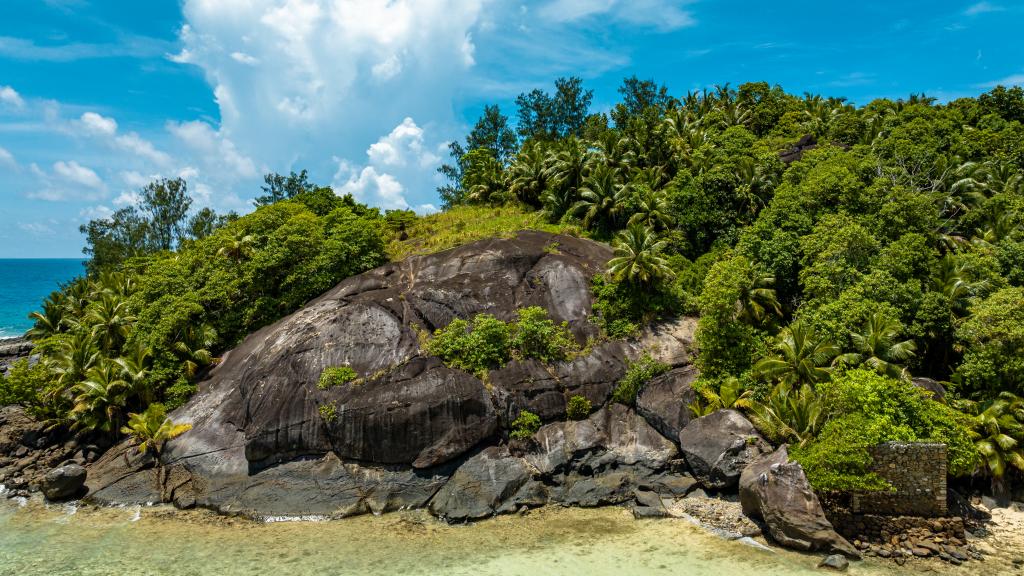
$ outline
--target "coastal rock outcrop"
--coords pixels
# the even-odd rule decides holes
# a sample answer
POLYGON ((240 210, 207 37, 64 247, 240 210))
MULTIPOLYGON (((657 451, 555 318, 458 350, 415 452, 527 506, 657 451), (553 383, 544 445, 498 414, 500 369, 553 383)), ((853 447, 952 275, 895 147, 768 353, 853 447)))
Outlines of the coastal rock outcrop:
POLYGON ((850 543, 837 533, 827 519, 818 499, 806 478, 803 469, 798 463, 790 461, 785 444, 772 453, 763 455, 752 462, 743 471, 740 481, 740 496, 743 512, 753 518, 763 520, 767 526, 769 535, 781 545, 798 550, 827 552, 841 554, 849 558, 860 559, 860 554, 850 543))
MULTIPOLYGON (((564 322, 581 345, 599 334, 591 320, 591 278, 603 270, 612 252, 606 245, 574 237, 527 231, 511 239, 488 239, 436 254, 409 258, 348 279, 293 314, 254 333, 223 357, 187 404, 170 415, 174 421, 191 423, 193 430, 166 444, 160 481, 151 466, 108 455, 89 470, 90 499, 100 502, 133 502, 157 499, 253 516, 298 515, 340 516, 426 506, 451 519, 471 519, 547 500, 591 505, 629 500, 634 486, 652 486, 659 490, 686 491, 694 480, 670 470, 678 448, 625 406, 604 406, 629 363, 649 347, 687 363, 677 327, 638 340, 601 342, 569 361, 544 364, 534 360, 515 360, 482 378, 447 366, 419 350, 423 335, 458 319, 486 313, 510 322, 521 308, 541 305, 555 322, 564 322), (537 436, 544 449, 513 456, 498 446, 521 410, 529 410, 548 423, 537 436), (567 400, 576 394, 589 398, 596 411, 586 422, 564 422, 567 400), (354 381, 323 389, 317 383, 325 367, 349 365, 359 377, 354 381)), ((124 454, 126 444, 112 450, 124 454)))
POLYGON ((691 421, 683 428, 678 437, 681 450, 694 475, 706 489, 722 491, 734 490, 739 482, 741 474, 750 462, 762 454, 770 452, 770 447, 750 422, 738 411, 727 408, 691 421))
POLYGON ((44 475, 40 488, 45 497, 51 501, 57 501, 69 499, 82 494, 87 474, 85 468, 75 463, 68 463, 51 470, 44 475))
POLYGON ((638 395, 636 405, 637 412, 665 437, 678 440, 680 431, 693 419, 689 406, 698 396, 692 385, 700 373, 695 366, 686 366, 672 370, 653 379, 645 385, 638 395))

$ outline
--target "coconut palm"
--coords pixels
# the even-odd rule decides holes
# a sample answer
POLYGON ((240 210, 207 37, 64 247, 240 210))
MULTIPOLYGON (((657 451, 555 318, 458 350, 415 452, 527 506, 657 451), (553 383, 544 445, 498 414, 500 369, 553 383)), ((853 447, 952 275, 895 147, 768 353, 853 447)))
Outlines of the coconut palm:
POLYGON ((42 302, 42 310, 32 312, 28 317, 34 321, 33 327, 28 332, 28 336, 34 340, 45 338, 61 333, 66 329, 65 321, 66 311, 63 295, 60 291, 54 291, 42 302))
POLYGON ((229 239, 226 244, 220 247, 217 252, 218 256, 226 257, 238 261, 246 259, 250 256, 255 240, 255 236, 239 232, 229 239))
POLYGON ((551 185, 562 189, 575 200, 576 191, 582 184, 594 163, 594 155, 585 142, 575 137, 569 137, 563 141, 559 147, 549 154, 547 173, 551 185))
POLYGON ((667 243, 658 240, 654 232, 649 228, 635 223, 619 234, 616 239, 614 256, 609 262, 609 272, 615 280, 628 282, 638 286, 651 286, 663 279, 670 278, 674 275, 661 253, 667 243))
POLYGON ((199 369, 211 364, 214 360, 211 350, 217 339, 217 331, 208 325, 204 324, 199 326, 190 326, 186 329, 182 339, 174 343, 173 348, 181 360, 186 374, 189 378, 194 378, 199 369))
POLYGON ((130 413, 127 425, 121 428, 121 432, 131 436, 139 445, 139 452, 148 453, 158 458, 160 457, 167 442, 192 429, 192 424, 176 424, 166 415, 166 409, 163 404, 155 403, 149 405, 143 413, 130 413))
POLYGON ((583 227, 606 234, 613 230, 626 187, 622 182, 619 174, 615 169, 600 163, 586 178, 579 189, 580 200, 572 207, 571 214, 582 217, 583 227))
POLYGON ((700 394, 688 407, 695 418, 711 414, 717 411, 725 409, 748 409, 752 404, 752 391, 743 389, 742 385, 736 377, 728 377, 721 385, 717 391, 710 388, 703 389, 700 394))
POLYGON ((983 280, 973 280, 965 262, 954 253, 947 253, 939 262, 937 269, 933 273, 930 280, 930 289, 944 295, 948 301, 952 316, 951 320, 955 321, 967 315, 969 306, 985 295, 989 288, 989 283, 983 280))
POLYGON ((628 173, 630 169, 635 163, 637 158, 630 146, 629 138, 620 136, 617 131, 610 130, 602 134, 595 143, 596 147, 595 160, 621 173, 628 173))
POLYGON ((916 346, 913 340, 899 340, 902 327, 898 321, 892 319, 880 312, 875 312, 867 320, 861 332, 851 334, 853 344, 856 351, 844 354, 836 358, 837 363, 856 365, 863 364, 881 374, 894 378, 909 379, 910 375, 906 368, 900 365, 915 356, 916 346))
POLYGON ((636 211, 628 221, 628 225, 642 225, 653 230, 667 228, 672 222, 667 198, 664 192, 653 190, 649 185, 639 185, 635 183, 631 186, 636 193, 636 211))
POLYGON ((509 169, 509 190, 522 202, 536 207, 542 205, 542 197, 548 186, 547 153, 543 145, 534 141, 529 141, 518 154, 509 169))
POLYGON ((1024 472, 1024 400, 1010 393, 1004 392, 996 399, 988 403, 980 413, 975 416, 973 429, 971 435, 980 456, 982 464, 991 478, 993 494, 998 498, 1005 499, 1008 493, 1005 481, 1005 474, 1010 466, 1024 472))
POLYGON ((89 370, 99 361, 100 353, 91 331, 80 331, 71 335, 63 336, 56 353, 52 357, 50 361, 51 368, 56 376, 60 391, 66 390, 81 381, 89 370))
POLYGON ((91 327, 92 333, 103 350, 108 352, 118 350, 128 336, 135 321, 135 317, 130 312, 128 301, 117 295, 103 292, 100 298, 92 302, 87 308, 86 321, 91 327))
POLYGON ((780 382, 793 387, 805 385, 813 385, 826 380, 830 377, 830 364, 839 352, 838 346, 818 337, 813 327, 802 320, 796 320, 787 327, 777 336, 775 346, 776 354, 759 360, 754 367, 754 371, 757 376, 780 382))
POLYGON ((741 286, 740 296, 736 303, 736 315, 737 319, 753 326, 762 326, 767 322, 771 314, 781 318, 782 312, 774 287, 775 277, 748 263, 746 274, 746 280, 741 286))
POLYGON ((130 390, 141 398, 144 403, 152 402, 152 391, 148 385, 147 379, 152 356, 152 350, 137 340, 122 351, 122 356, 114 360, 122 370, 122 377, 128 385, 130 390))
POLYGON ((775 183, 771 175, 767 173, 752 158, 742 157, 737 161, 734 171, 738 183, 737 190, 737 195, 744 199, 750 217, 754 218, 768 202, 775 183))
POLYGON ((77 430, 94 431, 112 433, 119 429, 122 410, 126 403, 130 385, 122 378, 121 367, 112 361, 104 359, 88 370, 84 381, 80 382, 71 388, 74 405, 70 413, 73 428, 77 430))
POLYGON ((805 384, 797 388, 787 383, 779 382, 764 402, 753 400, 748 403, 747 411, 753 424, 768 438, 777 443, 788 442, 804 445, 816 437, 827 420, 827 415, 822 398, 818 395, 810 384, 805 384))

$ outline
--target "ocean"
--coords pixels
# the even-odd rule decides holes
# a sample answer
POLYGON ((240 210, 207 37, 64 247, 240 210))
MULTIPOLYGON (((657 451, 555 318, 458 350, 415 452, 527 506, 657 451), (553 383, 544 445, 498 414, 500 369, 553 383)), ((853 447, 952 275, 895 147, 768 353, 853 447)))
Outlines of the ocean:
POLYGON ((39 310, 43 299, 63 283, 84 274, 83 259, 0 259, 0 339, 23 335, 33 324, 28 315, 33 311, 39 310))

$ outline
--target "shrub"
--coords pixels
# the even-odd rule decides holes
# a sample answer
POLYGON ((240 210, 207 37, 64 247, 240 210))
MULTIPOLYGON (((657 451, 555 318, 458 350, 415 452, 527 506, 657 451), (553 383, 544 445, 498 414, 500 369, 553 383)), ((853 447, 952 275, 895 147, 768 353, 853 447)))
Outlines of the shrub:
POLYGON ((511 345, 523 358, 535 358, 545 362, 565 360, 578 349, 578 345, 569 330, 567 322, 557 325, 549 319, 547 311, 541 307, 536 306, 518 310, 518 321, 513 325, 511 345))
POLYGON ((38 362, 33 365, 26 359, 21 359, 11 365, 9 372, 6 377, 0 374, 0 406, 19 404, 35 417, 44 417, 53 415, 47 409, 45 393, 50 383, 50 375, 49 370, 43 363, 38 362))
POLYGON ((609 338, 625 338, 635 335, 641 326, 648 324, 660 318, 673 315, 681 311, 682 301, 674 289, 664 288, 654 293, 636 289, 625 282, 617 283, 606 278, 602 275, 596 275, 592 281, 592 290, 595 298, 592 307, 594 315, 592 321, 599 325, 609 338))
POLYGON ((633 405, 640 390, 648 381, 656 376, 668 371, 670 367, 653 359, 650 355, 646 354, 635 362, 630 363, 625 375, 619 382, 612 396, 612 401, 628 405, 633 405))
POLYGON ((335 366, 325 368, 320 377, 317 385, 319 389, 326 390, 344 384, 351 382, 356 379, 357 375, 355 371, 349 366, 335 366))
POLYGON ((541 421, 538 415, 528 411, 522 410, 513 422, 510 437, 514 439, 527 439, 533 436, 541 427, 541 421))
POLYGON ((461 319, 455 319, 444 328, 436 331, 433 338, 427 343, 427 349, 431 354, 440 358, 449 366, 479 374, 489 369, 503 365, 510 358, 510 330, 507 324, 488 314, 478 314, 473 320, 471 324, 461 319))
POLYGON ((574 395, 568 400, 566 411, 567 417, 571 420, 583 420, 588 417, 592 409, 592 404, 590 400, 583 396, 579 395, 574 395))
POLYGON ((337 419, 337 407, 334 401, 320 405, 318 409, 319 414, 326 423, 334 423, 337 419))

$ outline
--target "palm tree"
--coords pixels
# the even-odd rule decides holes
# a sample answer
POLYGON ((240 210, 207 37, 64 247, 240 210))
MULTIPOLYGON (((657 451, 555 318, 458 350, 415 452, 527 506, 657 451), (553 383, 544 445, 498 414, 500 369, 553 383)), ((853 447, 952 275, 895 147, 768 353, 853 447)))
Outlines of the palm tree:
POLYGON ((627 173, 636 161, 636 155, 630 148, 630 143, 628 138, 620 136, 618 131, 610 130, 601 135, 596 144, 596 159, 605 165, 621 173, 627 173))
POLYGON ((827 419, 827 413, 822 399, 808 383, 797 388, 785 382, 779 382, 764 403, 754 400, 748 403, 748 411, 751 421, 764 435, 776 443, 791 442, 804 445, 817 436, 827 419))
POLYGON ((139 452, 148 453, 159 459, 167 442, 192 429, 192 424, 175 424, 166 414, 166 409, 163 404, 155 403, 149 405, 143 413, 130 413, 127 426, 122 427, 121 432, 132 436, 139 444, 139 452))
POLYGON ((66 329, 65 320, 65 305, 62 292, 55 291, 45 298, 42 304, 42 311, 34 311, 28 317, 34 321, 34 325, 28 332, 28 336, 34 340, 46 338, 62 332, 66 329))
POLYGON ((647 185, 638 185, 634 183, 632 187, 637 194, 637 202, 636 211, 628 221, 627 225, 641 225, 654 230, 668 227, 671 223, 670 209, 664 192, 656 191, 647 185))
POLYGON ((1007 499, 1008 493, 1005 481, 1005 473, 1010 466, 1024 472, 1024 446, 1020 443, 1024 437, 1024 400, 1008 392, 1004 392, 996 399, 990 402, 975 418, 971 436, 981 457, 982 464, 986 469, 991 478, 993 495, 1002 500, 1007 499))
POLYGON ((543 145, 534 141, 529 141, 521 150, 509 168, 509 190, 521 201, 535 207, 540 206, 542 197, 548 186, 547 153, 543 145))
POLYGON ((551 185, 560 189, 564 195, 575 201, 578 189, 582 184, 589 172, 594 160, 594 155, 585 142, 575 137, 569 137, 562 142, 558 149, 549 154, 548 161, 547 176, 551 185))
POLYGON ((236 235, 229 239, 227 243, 218 249, 217 255, 229 258, 238 261, 248 258, 252 251, 252 246, 255 241, 255 237, 250 234, 245 234, 239 231, 236 235))
POLYGON ((737 195, 744 198, 750 218, 753 219, 767 204, 775 184, 770 174, 766 173, 751 157, 739 157, 734 172, 738 182, 737 195))
POLYGON ((583 227, 606 234, 614 228, 616 219, 626 186, 622 183, 617 171, 607 165, 601 164, 587 176, 579 190, 580 200, 570 209, 573 215, 582 215, 583 227))
POLYGON ((138 394, 144 403, 152 402, 152 391, 148 385, 147 378, 149 374, 149 367, 152 354, 152 350, 137 340, 131 345, 126 347, 122 352, 122 356, 115 360, 122 370, 122 376, 132 392, 138 394))
POLYGON ((120 367, 112 361, 104 359, 90 369, 86 375, 86 379, 71 388, 74 405, 70 413, 73 428, 77 430, 96 431, 112 433, 119 429, 120 413, 126 402, 129 389, 128 383, 122 378, 120 367))
POLYGON ((717 392, 710 388, 703 389, 700 394, 688 407, 695 418, 711 414, 720 410, 735 408, 749 409, 752 404, 752 391, 743 389, 742 385, 736 377, 729 377, 722 383, 717 392))
POLYGON ((191 325, 186 329, 182 339, 173 345, 174 350, 182 360, 182 365, 188 378, 194 378, 199 369, 209 365, 214 361, 211 351, 217 339, 217 333, 211 326, 204 324, 196 327, 191 325))
POLYGON ((648 227, 635 224, 618 234, 613 258, 608 263, 608 272, 616 281, 625 281, 638 286, 650 287, 663 279, 675 276, 661 253, 667 243, 658 240, 654 232, 648 227))
POLYGON ((880 374, 899 379, 909 380, 910 374, 902 364, 915 355, 916 346, 913 340, 898 341, 902 327, 899 322, 892 319, 880 312, 875 312, 867 320, 861 333, 850 333, 856 352, 844 354, 836 358, 836 363, 857 364, 864 364, 880 374))
POLYGON ((87 331, 80 331, 68 336, 64 336, 55 355, 51 358, 51 370, 56 374, 59 387, 58 392, 69 389, 83 379, 88 371, 97 363, 100 357, 100 352, 97 347, 92 333, 87 331))
POLYGON ((756 327, 764 325, 772 313, 779 317, 783 314, 774 288, 775 277, 748 262, 746 274, 746 281, 741 287, 740 296, 736 303, 736 319, 756 327))
POLYGON ((954 253, 947 253, 940 261, 930 280, 931 290, 941 293, 945 296, 949 304, 951 312, 951 320, 954 322, 967 315, 969 306, 975 302, 987 292, 989 287, 988 282, 981 280, 975 281, 970 278, 970 273, 965 262, 954 253))
POLYGON ((93 301, 87 309, 86 321, 91 327, 93 335, 97 340, 104 351, 113 351, 118 349, 127 338, 135 321, 135 317, 130 314, 128 301, 116 295, 108 293, 103 293, 100 299, 93 301))
POLYGON ((756 375, 783 383, 790 386, 813 385, 826 380, 830 377, 830 364, 840 351, 835 344, 819 338, 813 327, 801 320, 795 320, 777 336, 775 347, 776 355, 761 359, 753 366, 756 375))

